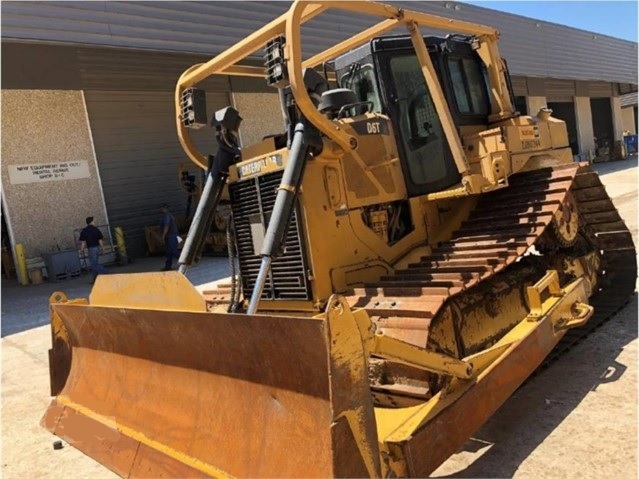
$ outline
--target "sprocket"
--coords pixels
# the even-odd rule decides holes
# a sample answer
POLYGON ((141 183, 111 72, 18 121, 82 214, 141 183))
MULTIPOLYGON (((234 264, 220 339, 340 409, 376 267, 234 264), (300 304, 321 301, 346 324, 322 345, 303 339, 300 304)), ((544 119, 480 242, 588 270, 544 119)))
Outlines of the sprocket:
POLYGON ((561 205, 553 215, 551 224, 553 229, 554 235, 560 246, 566 248, 574 245, 578 237, 579 225, 579 218, 575 201, 571 193, 567 193, 561 205))

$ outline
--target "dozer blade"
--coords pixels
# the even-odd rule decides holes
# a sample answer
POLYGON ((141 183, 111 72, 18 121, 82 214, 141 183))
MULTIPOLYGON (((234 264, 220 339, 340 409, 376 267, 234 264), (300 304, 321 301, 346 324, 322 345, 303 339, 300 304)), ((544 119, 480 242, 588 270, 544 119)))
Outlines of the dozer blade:
POLYGON ((70 362, 63 386, 42 419, 43 426, 123 477, 371 477, 380 475, 379 455, 372 402, 367 377, 366 361, 356 323, 335 324, 323 319, 209 313, 204 311, 186 311, 188 303, 164 310, 141 307, 155 291, 172 281, 171 295, 192 297, 193 287, 170 273, 153 275, 127 275, 100 278, 91 296, 101 305, 64 302, 52 304, 52 321, 63 324, 53 333, 67 342, 70 362), (328 341, 337 335, 355 340, 328 341), (118 304, 102 304, 110 299, 118 304))

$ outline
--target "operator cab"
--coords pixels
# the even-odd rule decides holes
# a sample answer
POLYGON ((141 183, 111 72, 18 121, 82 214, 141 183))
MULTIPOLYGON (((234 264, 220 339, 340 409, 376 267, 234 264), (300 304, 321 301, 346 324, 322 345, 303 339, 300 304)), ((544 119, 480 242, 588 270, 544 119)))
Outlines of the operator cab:
MULTIPOLYGON (((412 197, 443 190, 459 183, 461 179, 451 152, 409 35, 401 35, 376 38, 369 43, 336 59, 334 66, 339 87, 353 90, 358 102, 368 102, 372 111, 387 115, 393 124, 408 195, 412 197)), ((455 35, 444 38, 427 36, 424 40, 456 126, 477 125, 487 125, 490 112, 490 91, 487 73, 483 63, 474 49, 473 38, 455 35)))

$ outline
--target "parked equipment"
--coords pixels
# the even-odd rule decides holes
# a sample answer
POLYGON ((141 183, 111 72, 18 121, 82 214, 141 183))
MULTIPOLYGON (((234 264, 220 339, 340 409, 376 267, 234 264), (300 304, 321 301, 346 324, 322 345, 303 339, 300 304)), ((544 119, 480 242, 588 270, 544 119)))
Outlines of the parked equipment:
POLYGON ((51 404, 42 422, 46 428, 124 477, 425 477, 456 451, 544 360, 612 314, 634 293, 636 262, 633 241, 595 172, 585 164, 573 163, 565 125, 544 108, 533 118, 515 112, 508 72, 497 48, 498 33, 492 28, 370 2, 296 2, 289 11, 206 63, 192 67, 181 76, 176 89, 177 131, 184 150, 193 162, 208 171, 207 183, 180 260, 182 272, 196 259, 222 190, 228 186, 240 275, 228 285, 202 295, 178 272, 99 276, 88 300, 68 300, 61 292, 52 296, 51 404), (210 125, 199 83, 212 74, 264 77, 264 70, 242 61, 266 45, 266 81, 280 93, 282 111, 273 111, 273 121, 285 117, 284 133, 240 150, 237 139, 242 113, 229 108, 214 114, 219 150, 211 161, 190 143, 189 129, 210 125), (325 51, 303 57, 301 25, 329 10, 377 16, 381 22, 325 51), (422 36, 425 27, 456 32, 444 38, 422 36), (408 28, 408 34, 381 37, 396 27, 408 28))
MULTIPOLYGON (((184 217, 188 227, 195 216, 195 206, 200 199, 207 176, 204 171, 200 176, 201 168, 197 165, 195 165, 190 162, 184 162, 179 165, 178 173, 181 186, 187 195, 184 217)), ((205 249, 214 254, 219 255, 227 255, 227 240, 228 218, 230 214, 230 208, 228 198, 228 192, 224 190, 213 215, 213 220, 209 231, 205 238, 205 249)))

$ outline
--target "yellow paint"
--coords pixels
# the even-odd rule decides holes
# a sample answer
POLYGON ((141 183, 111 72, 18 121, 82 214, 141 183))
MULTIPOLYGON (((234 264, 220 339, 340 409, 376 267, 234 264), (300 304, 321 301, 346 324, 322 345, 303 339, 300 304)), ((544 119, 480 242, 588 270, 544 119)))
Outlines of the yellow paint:
MULTIPOLYGON (((507 118, 513 110, 507 91, 503 65, 496 46, 498 35, 496 29, 473 23, 450 19, 373 2, 337 2, 321 1, 310 4, 296 0, 288 11, 206 63, 195 65, 184 72, 178 81, 175 92, 176 124, 179 139, 189 158, 202 168, 207 168, 207 157, 196 149, 190 138, 188 130, 181 125, 180 111, 181 92, 214 74, 229 75, 259 76, 260 69, 239 65, 244 59, 263 47, 273 37, 285 34, 287 41, 285 46, 290 84, 298 106, 305 117, 345 152, 351 152, 356 162, 363 165, 363 159, 357 152, 359 140, 356 135, 348 133, 319 113, 313 104, 302 81, 302 68, 315 67, 325 61, 355 48, 401 24, 405 24, 418 35, 418 27, 439 28, 451 32, 475 35, 480 39, 480 55, 489 70, 494 96, 499 98, 494 102, 493 115, 497 118, 507 118), (304 61, 302 59, 301 25, 329 9, 347 11, 376 16, 381 19, 377 24, 304 61)), ((463 171, 464 156, 460 141, 450 122, 442 121, 458 168, 463 171)), ((440 88, 437 80, 425 71, 429 88, 433 92, 440 88)), ((422 55, 422 67, 427 68, 429 61, 422 55)), ((381 190, 377 177, 370 180, 381 190)), ((438 112, 447 106, 438 101, 438 112)), ((436 102, 441 97, 434 92, 436 102)))
POLYGON ((327 340, 330 357, 330 371, 336 369, 350 371, 350 391, 333 392, 334 387, 343 385, 336 385, 331 381, 332 395, 350 395, 352 399, 346 402, 346 406, 352 408, 344 410, 334 410, 342 405, 336 403, 334 398, 330 399, 335 416, 333 422, 342 417, 346 419, 357 445, 361 457, 366 466, 370 478, 379 477, 380 462, 376 439, 378 439, 368 432, 372 430, 366 424, 374 420, 374 410, 368 382, 368 377, 366 347, 362 342, 358 331, 361 327, 362 318, 354 315, 345 299, 338 295, 334 295, 329 298, 324 316, 327 330, 327 340))
POLYGON ((447 355, 427 350, 399 340, 378 333, 373 336, 372 344, 369 348, 373 355, 428 371, 443 375, 448 375, 466 379, 471 377, 473 368, 471 364, 447 355))
POLYGON ((438 393, 424 404, 411 407, 394 409, 376 408, 375 412, 378 432, 380 442, 391 442, 398 443, 409 440, 417 429, 430 420, 462 396, 465 392, 488 376, 495 367, 509 355, 513 354, 519 343, 538 328, 551 324, 549 341, 558 342, 566 328, 580 326, 592 315, 592 307, 586 305, 588 294, 587 280, 579 278, 561 290, 556 291, 554 280, 557 271, 551 271, 532 288, 541 291, 549 289, 556 294, 540 304, 541 314, 533 313, 525 317, 491 348, 466 359, 475 366, 476 375, 472 381, 455 381, 452 387, 438 393), (579 306, 575 312, 573 308, 575 304, 579 306))
POLYGON ((17 265, 17 269, 21 286, 22 285, 29 285, 29 280, 27 270, 26 260, 24 247, 21 243, 17 243, 14 248, 15 248, 15 254, 17 265))
POLYGON ((542 294, 547 290, 552 297, 558 297, 561 293, 557 271, 551 270, 534 285, 527 288, 527 292, 529 301, 530 312, 531 310, 530 316, 541 317, 544 312, 544 308, 545 302, 542 302, 542 294))
POLYGON ((492 113, 489 117, 489 122, 494 122, 506 118, 510 118, 514 112, 514 108, 511 101, 511 97, 509 93, 505 71, 506 70, 504 62, 500 55, 497 44, 497 36, 487 41, 480 42, 477 52, 487 68, 492 92, 491 99, 492 113))
MULTIPOLYGON (((263 300, 258 303, 258 311, 268 311, 268 315, 290 315, 290 313, 294 312, 296 316, 305 316, 309 314, 315 314, 324 307, 325 301, 320 303, 314 303, 311 301, 291 300, 283 301, 277 301, 263 300)), ((248 299, 246 306, 248 306, 248 299)))
POLYGON ((355 408, 355 409, 343 412, 335 417, 335 421, 341 418, 345 418, 356 440, 358 450, 365 464, 369 478, 375 478, 379 476, 375 462, 377 451, 372 450, 364 439, 364 437, 361 431, 363 425, 362 420, 363 407, 355 408))
POLYGON ((169 272, 99 275, 90 295, 90 305, 99 306, 161 310, 202 312, 206 310, 205 302, 203 297, 188 280, 184 275, 176 271, 169 272))
POLYGON ((117 249, 120 258, 127 258, 126 243, 125 245, 124 232, 120 226, 114 228, 115 233, 117 249))
POLYGON ((352 124, 363 121, 376 121, 386 124, 388 128, 388 134, 369 135, 358 140, 358 146, 356 151, 338 152, 338 157, 341 161, 346 190, 346 200, 350 208, 354 208, 368 204, 398 200, 406 198, 406 187, 400 164, 392 126, 388 117, 374 113, 367 113, 353 118, 345 118, 337 122, 342 130, 354 138, 359 136, 352 124))
POLYGON ((519 338, 515 341, 509 338, 508 346, 500 352, 494 360, 486 365, 484 369, 471 381, 459 381, 452 392, 440 391, 424 404, 407 408, 393 409, 375 408, 379 436, 381 441, 398 443, 409 440, 417 429, 428 421, 433 419, 442 411, 458 399, 473 386, 483 380, 500 361, 513 352, 519 342, 542 323, 538 323, 534 326, 526 321, 522 322, 508 334, 519 338))
POLYGON ((61 404, 101 424, 119 432, 175 460, 201 472, 211 477, 219 479, 228 479, 233 478, 233 476, 217 468, 194 457, 172 448, 160 442, 149 438, 142 433, 103 416, 86 407, 76 403, 67 397, 60 395, 55 399, 61 404))

